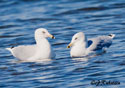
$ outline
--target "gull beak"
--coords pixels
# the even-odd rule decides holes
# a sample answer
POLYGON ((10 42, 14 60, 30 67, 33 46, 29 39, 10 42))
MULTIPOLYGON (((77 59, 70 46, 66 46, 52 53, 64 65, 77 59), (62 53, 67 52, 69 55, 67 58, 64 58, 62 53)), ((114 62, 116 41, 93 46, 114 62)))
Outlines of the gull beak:
POLYGON ((72 43, 71 43, 66 47, 69 48, 72 46, 72 43))
POLYGON ((50 34, 49 37, 53 39, 55 39, 55 37, 54 36, 50 34))

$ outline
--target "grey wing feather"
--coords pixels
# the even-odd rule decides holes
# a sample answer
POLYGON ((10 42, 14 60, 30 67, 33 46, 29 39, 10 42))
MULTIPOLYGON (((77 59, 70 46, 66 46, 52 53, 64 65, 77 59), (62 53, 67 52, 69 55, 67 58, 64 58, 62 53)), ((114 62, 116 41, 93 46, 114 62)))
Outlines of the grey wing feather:
POLYGON ((36 45, 29 45, 25 46, 21 46, 15 47, 12 49, 13 51, 14 56, 18 58, 23 60, 26 59, 30 58, 31 56, 35 55, 36 49, 36 45))
POLYGON ((110 47, 110 46, 112 43, 112 39, 110 37, 106 36, 101 36, 88 40, 93 42, 92 43, 90 46, 91 47, 87 47, 90 48, 88 49, 93 51, 100 50, 101 49, 110 47))

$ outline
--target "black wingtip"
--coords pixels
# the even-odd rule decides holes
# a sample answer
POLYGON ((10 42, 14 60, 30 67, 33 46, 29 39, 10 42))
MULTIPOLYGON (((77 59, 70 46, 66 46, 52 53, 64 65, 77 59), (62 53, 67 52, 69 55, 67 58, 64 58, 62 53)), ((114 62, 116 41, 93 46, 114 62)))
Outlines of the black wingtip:
POLYGON ((112 37, 112 34, 107 35, 111 37, 112 37))
POLYGON ((13 46, 10 48, 13 49, 15 47, 13 46))
POLYGON ((116 37, 115 36, 115 34, 111 34, 107 35, 110 36, 112 38, 116 37))

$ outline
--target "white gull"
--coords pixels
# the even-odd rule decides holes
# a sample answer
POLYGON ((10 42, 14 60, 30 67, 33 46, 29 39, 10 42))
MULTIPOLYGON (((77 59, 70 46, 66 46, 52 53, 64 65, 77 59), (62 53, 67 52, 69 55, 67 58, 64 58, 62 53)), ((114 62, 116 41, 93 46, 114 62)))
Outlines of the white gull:
POLYGON ((51 58, 54 58, 55 56, 55 54, 52 49, 50 44, 46 38, 49 37, 54 38, 52 39, 56 38, 48 32, 45 28, 39 28, 35 30, 35 36, 36 44, 34 45, 21 45, 16 47, 6 48, 8 50, 12 53, 13 56, 21 60, 26 61, 32 61, 43 60, 47 60, 51 58))
POLYGON ((90 39, 87 40, 87 38, 83 32, 79 32, 75 34, 72 38, 71 43, 66 47, 69 48, 71 47, 70 54, 71 57, 79 57, 86 56, 90 54, 94 53, 98 54, 97 53, 105 52, 104 51, 111 46, 112 42, 112 40, 115 36, 115 34, 111 34, 107 36, 100 36, 90 39))

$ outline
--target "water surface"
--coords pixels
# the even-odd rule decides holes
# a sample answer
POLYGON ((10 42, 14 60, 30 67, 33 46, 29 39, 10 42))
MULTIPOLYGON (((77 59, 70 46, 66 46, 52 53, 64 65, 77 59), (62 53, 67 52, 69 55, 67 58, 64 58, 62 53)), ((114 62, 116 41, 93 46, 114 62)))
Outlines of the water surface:
POLYGON ((119 81, 121 85, 107 85, 99 86, 99 88, 124 88, 125 84, 125 25, 125 0, 1 0, 0 3, 0 64, 0 88, 92 88, 97 87, 90 84, 92 80, 104 80, 119 81), (12 56, 10 52, 4 49, 11 46, 22 45, 35 44, 34 36, 33 34, 35 29, 41 27, 47 28, 49 32, 56 36, 56 40, 49 39, 49 40, 53 47, 56 53, 56 58, 53 58, 52 61, 39 63, 33 62, 18 62, 17 59, 12 56), (66 49, 67 44, 70 42, 72 36, 76 33, 81 31, 84 32, 88 38, 90 38, 102 35, 107 35, 112 33, 117 34, 115 38, 112 45, 105 54, 88 59, 71 59, 69 53, 69 49, 66 49))

